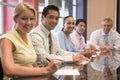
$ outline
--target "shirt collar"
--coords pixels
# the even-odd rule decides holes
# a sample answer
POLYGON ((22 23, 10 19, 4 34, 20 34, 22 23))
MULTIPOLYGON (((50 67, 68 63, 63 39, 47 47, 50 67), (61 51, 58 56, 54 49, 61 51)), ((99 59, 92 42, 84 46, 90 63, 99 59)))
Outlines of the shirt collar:
POLYGON ((73 33, 78 37, 76 38, 81 39, 82 35, 81 36, 75 31, 77 30, 73 30, 73 33))
POLYGON ((45 33, 46 36, 49 36, 50 32, 51 31, 48 31, 42 23, 41 21, 40 26, 41 30, 45 33))

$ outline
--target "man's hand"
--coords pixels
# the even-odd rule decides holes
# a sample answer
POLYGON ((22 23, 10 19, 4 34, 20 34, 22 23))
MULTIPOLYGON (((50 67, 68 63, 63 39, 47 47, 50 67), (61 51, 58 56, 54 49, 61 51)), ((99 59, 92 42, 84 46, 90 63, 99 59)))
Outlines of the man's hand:
POLYGON ((92 50, 96 50, 96 47, 94 45, 90 45, 90 49, 92 50))
POLYGON ((109 51, 115 50, 115 47, 113 46, 107 46, 106 50, 107 49, 109 51))
POLYGON ((110 45, 111 46, 103 45, 99 47, 101 48, 99 49, 108 51, 115 50, 115 47, 110 45))
POLYGON ((80 54, 85 56, 85 57, 89 58, 93 55, 97 55, 95 51, 93 50, 87 50, 85 51, 80 53, 80 54))
POLYGON ((114 48, 116 47, 109 45, 111 46, 103 45, 101 46, 100 47, 102 54, 103 55, 110 55, 111 51, 116 49, 114 48))

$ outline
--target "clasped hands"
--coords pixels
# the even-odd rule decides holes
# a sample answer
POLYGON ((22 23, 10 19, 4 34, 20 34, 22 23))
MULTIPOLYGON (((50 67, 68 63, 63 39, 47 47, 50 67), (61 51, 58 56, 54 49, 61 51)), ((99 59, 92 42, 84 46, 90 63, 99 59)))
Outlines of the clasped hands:
MULTIPOLYGON (((100 47, 101 53, 101 55, 105 55, 110 56, 112 51, 115 50, 115 47, 110 45, 109 46, 105 45, 101 45, 100 47)), ((116 54, 112 53, 113 56, 116 54)))

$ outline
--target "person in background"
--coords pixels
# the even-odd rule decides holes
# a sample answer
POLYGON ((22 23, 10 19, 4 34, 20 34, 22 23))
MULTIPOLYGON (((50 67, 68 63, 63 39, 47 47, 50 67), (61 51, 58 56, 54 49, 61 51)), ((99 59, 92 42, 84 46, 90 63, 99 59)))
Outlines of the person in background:
POLYGON ((58 68, 58 64, 62 63, 61 62, 57 60, 54 60, 49 63, 46 67, 43 67, 39 68, 36 63, 37 57, 34 48, 30 39, 29 38, 28 34, 34 27, 36 20, 36 12, 34 8, 30 5, 27 3, 21 3, 17 5, 14 12, 14 23, 15 21, 14 29, 11 31, 7 33, 0 37, 1 56, 1 61, 3 70, 5 75, 3 80, 17 80, 17 79, 21 80, 28 77, 28 78, 34 76, 49 75, 54 73, 58 68))
POLYGON ((63 27, 61 31, 57 33, 57 40, 60 46, 60 48, 62 48, 64 50, 77 53, 80 53, 80 50, 77 51, 74 46, 74 45, 71 40, 70 35, 70 34, 73 30, 75 26, 75 22, 73 17, 71 16, 66 16, 63 20, 63 27))
MULTIPOLYGON (((63 23, 63 27, 61 31, 57 33, 57 40, 60 46, 60 48, 61 48, 66 51, 73 52, 73 54, 80 54, 84 55, 89 58, 92 56, 87 55, 83 54, 86 52, 87 53, 92 53, 93 55, 94 51, 90 50, 90 48, 87 48, 85 43, 85 39, 84 39, 83 35, 82 35, 85 30, 86 25, 86 21, 82 19, 78 19, 76 22, 76 28, 75 25, 75 21, 73 17, 71 16, 66 16, 65 18, 64 16, 63 23), (73 30, 75 26, 75 30, 73 32, 73 30), (81 41, 80 43, 80 38, 82 38, 81 41), (71 41, 72 39, 73 41, 73 42, 71 41)), ((81 75, 80 79, 81 77, 81 79, 84 78, 86 80, 87 80, 87 65, 84 65, 83 70, 80 71, 81 75)))
MULTIPOLYGON (((71 16, 66 16, 63 21, 63 27, 61 31, 59 33, 58 31, 57 38, 58 42, 60 46, 62 49, 67 51, 74 52, 74 54, 77 53, 85 54, 81 52, 83 52, 83 50, 77 49, 76 50, 75 46, 71 40, 73 37, 71 36, 70 38, 70 35, 72 32, 75 26, 75 22, 73 17, 71 16)), ((84 42, 85 44, 85 41, 84 42)), ((75 42, 74 41, 74 43, 75 43, 75 42)), ((80 43, 80 45, 81 45, 81 44, 80 43)), ((86 49, 86 51, 87 51, 87 50, 86 49)), ((90 50, 89 49, 89 51, 90 51, 90 50)), ((88 53, 89 53, 89 52, 88 51, 88 53)))
POLYGON ((71 41, 72 41, 74 45, 76 50, 79 50, 84 51, 86 48, 85 37, 84 39, 83 33, 84 33, 87 26, 86 25, 86 21, 83 19, 77 19, 76 21, 75 28, 71 34, 70 33, 71 41))
MULTIPOLYGON (((103 19, 103 21, 101 23, 102 28, 101 29, 96 30, 92 32, 90 37, 90 43, 91 45, 94 45, 95 48, 95 50, 99 50, 99 49, 102 50, 102 54, 104 52, 105 53, 107 52, 107 53, 110 53, 111 51, 120 50, 120 36, 118 32, 112 29, 112 26, 113 26, 113 22, 111 18, 105 18, 105 19, 103 19), (107 39, 106 39, 107 38, 107 39)), ((97 64, 102 66, 102 64, 99 64, 99 62, 96 62, 96 66, 97 64)), ((114 57, 118 54, 115 53, 115 54, 112 54, 114 57)), ((108 71, 109 70, 109 73, 112 73, 110 72, 111 69, 105 70, 108 71)), ((110 76, 105 76, 107 77, 110 78, 110 76)), ((107 67, 110 68, 109 65, 107 67)), ((104 73, 108 73, 108 72, 104 72, 104 73)), ((108 80, 105 78, 105 80, 108 80)), ((118 66, 120 66, 117 64, 118 66)), ((102 60, 102 57, 101 57, 102 60)), ((111 78, 112 78, 112 75, 111 78)), ((105 54, 104 55, 105 55, 105 54)), ((109 54, 110 55, 110 54, 109 54)), ((100 59, 99 59, 100 60, 100 59)), ((109 61, 108 61, 109 62, 109 61)), ((114 63, 115 63, 115 62, 114 63)), ((104 64, 105 65, 105 64, 104 64)), ((114 66, 115 67, 115 66, 114 66)), ((106 69, 107 69, 107 68, 106 69)), ((106 75, 106 74, 105 74, 106 75)), ((110 80, 110 79, 109 80, 110 80)))
MULTIPOLYGON (((63 27, 61 31, 57 33, 57 40, 60 46, 60 48, 61 48, 66 51, 73 52, 73 54, 79 54, 79 53, 84 55, 85 52, 87 53, 91 53, 91 55, 93 51, 92 50, 88 50, 84 51, 84 53, 82 49, 81 51, 79 48, 79 50, 75 48, 75 46, 72 41, 71 42, 72 37, 70 37, 70 35, 72 32, 75 26, 75 22, 73 17, 71 16, 66 16, 63 20, 63 27)), ((74 43, 75 43, 75 42, 74 41, 74 43)), ((81 45, 81 44, 80 43, 80 45, 81 45)))
POLYGON ((103 47, 104 48, 105 47, 108 51, 111 50, 120 50, 120 42, 119 44, 120 40, 120 36, 118 32, 112 29, 113 23, 112 19, 110 18, 106 18, 101 22, 102 28, 102 29, 95 30, 95 31, 91 33, 90 38, 90 44, 95 46, 96 49, 100 49, 98 48, 103 47), (109 42, 107 46, 104 39, 104 35, 108 35, 108 42, 109 42))
POLYGON ((72 54, 72 52, 68 52, 64 50, 61 49, 58 44, 56 39, 56 35, 52 32, 50 31, 53 30, 58 23, 59 19, 59 14, 60 16, 59 9, 59 8, 53 5, 49 5, 45 7, 42 12, 42 17, 40 25, 31 31, 29 35, 34 47, 37 54, 38 60, 39 61, 37 61, 40 66, 43 66, 39 64, 41 63, 45 65, 47 64, 46 57, 52 60, 52 59, 56 59, 64 61, 81 62, 79 61, 88 60, 89 62, 89 59, 85 57, 84 56, 79 54, 75 55, 72 54))

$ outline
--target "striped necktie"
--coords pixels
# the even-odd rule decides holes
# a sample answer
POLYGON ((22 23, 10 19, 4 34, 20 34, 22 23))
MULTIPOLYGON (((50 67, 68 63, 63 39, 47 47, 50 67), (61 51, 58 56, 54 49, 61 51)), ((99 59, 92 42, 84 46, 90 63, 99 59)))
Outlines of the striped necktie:
POLYGON ((52 50, 51 49, 52 45, 52 41, 51 32, 48 37, 49 39, 49 53, 50 55, 52 50))

